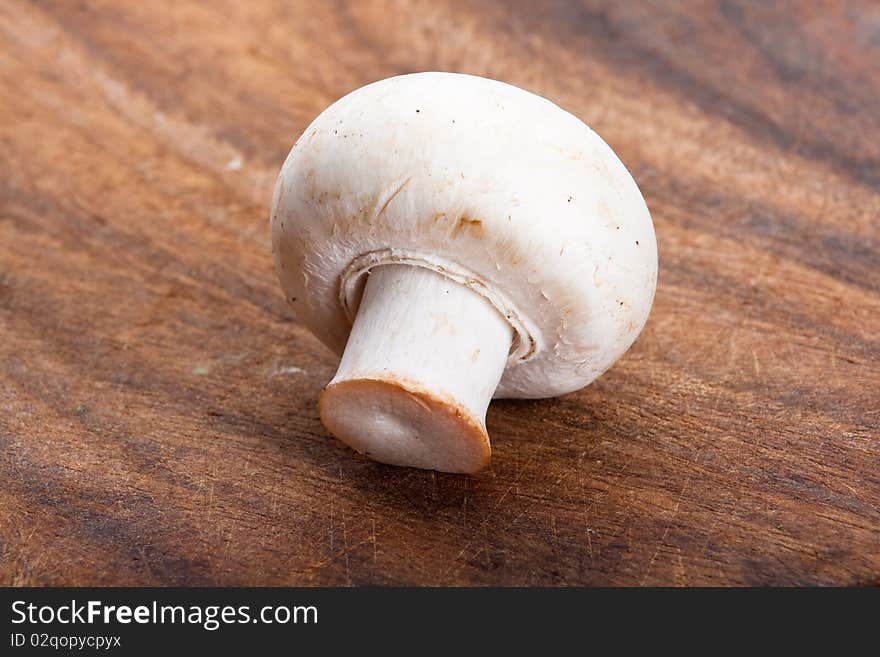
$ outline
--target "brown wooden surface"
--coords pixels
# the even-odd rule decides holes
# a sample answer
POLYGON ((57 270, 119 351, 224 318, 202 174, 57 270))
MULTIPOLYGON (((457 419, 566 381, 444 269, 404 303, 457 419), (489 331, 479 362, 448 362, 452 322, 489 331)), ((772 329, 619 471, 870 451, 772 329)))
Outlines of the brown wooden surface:
POLYGON ((0 582, 8 584, 878 584, 880 576, 880 7, 876 2, 774 3, 728 2, 649 3, 285 2, 5 2, 0 7, 0 582), (317 419, 316 395, 335 370, 335 359, 298 324, 283 299, 271 265, 266 217, 274 178, 291 144, 314 116, 340 95, 379 77, 426 69, 467 71, 512 82, 553 99, 591 124, 621 156, 641 187, 656 222, 661 270, 655 305, 646 331, 619 364, 588 389, 548 402, 494 402, 487 419, 495 453, 490 469, 470 478, 372 464, 330 438, 317 419))

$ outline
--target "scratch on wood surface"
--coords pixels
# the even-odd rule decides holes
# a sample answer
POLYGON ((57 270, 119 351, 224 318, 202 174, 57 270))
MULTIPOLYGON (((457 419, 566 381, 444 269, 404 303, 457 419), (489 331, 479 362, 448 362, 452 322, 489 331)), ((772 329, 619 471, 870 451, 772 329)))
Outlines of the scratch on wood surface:
POLYGON ((349 545, 328 557, 318 560, 308 565, 304 568, 295 572, 294 574, 304 574, 324 567, 334 562, 360 547, 365 545, 371 541, 375 541, 375 535, 369 535, 354 543, 349 545))
POLYGON ((682 487, 665 527, 662 535, 650 559, 640 583, 641 586, 645 586, 656 558, 667 537, 673 522, 677 516, 681 503, 690 481, 689 476, 682 487))
POLYGON ((343 514, 342 519, 343 551, 346 581, 348 585, 351 585, 350 558, 349 560, 350 551, 347 542, 347 532, 345 516, 343 514))
POLYGON ((832 344, 832 348, 830 354, 831 366, 831 370, 834 381, 836 386, 840 386, 840 378, 838 370, 837 355, 837 348, 836 344, 832 344))
POLYGON ((333 511, 332 506, 329 510, 329 546, 331 553, 334 549, 333 518, 333 511))
MULTIPOLYGON (((505 531, 509 531, 521 518, 532 511, 542 499, 545 499, 552 494, 552 491, 558 489, 562 483, 571 477, 576 468, 564 473, 550 486, 544 491, 543 496, 539 496, 536 501, 532 502, 511 520, 505 527, 505 531)), ((485 551, 486 545, 482 544, 471 556, 471 559, 475 559, 485 551)), ((470 540, 456 558, 457 562, 472 542, 470 540)), ((459 572, 463 565, 459 564, 454 573, 459 572)), ((482 528, 485 524, 485 522, 479 526, 482 528)), ((507 491, 512 490, 508 487, 507 491)))
POLYGON ((678 569, 676 573, 676 582, 678 586, 688 586, 687 570, 684 563, 681 547, 676 546, 678 565, 678 569))
MULTIPOLYGON (((489 522, 493 520, 496 513, 502 506, 508 495, 516 489, 523 472, 517 460, 516 465, 516 471, 512 481, 505 489, 503 493, 495 503, 490 511, 480 523, 477 528, 471 535, 463 547, 452 561, 448 569, 444 574, 444 578, 448 578, 451 573, 457 573, 462 566, 458 563, 467 552, 476 539, 483 531, 489 522)), ((530 455, 527 463, 530 467, 534 464, 537 457, 534 450, 530 455)), ((473 556, 475 559, 483 549, 481 548, 473 556)), ((543 444, 544 439, 539 440, 539 444, 543 444)), ((513 522, 517 522, 515 518, 513 522)))

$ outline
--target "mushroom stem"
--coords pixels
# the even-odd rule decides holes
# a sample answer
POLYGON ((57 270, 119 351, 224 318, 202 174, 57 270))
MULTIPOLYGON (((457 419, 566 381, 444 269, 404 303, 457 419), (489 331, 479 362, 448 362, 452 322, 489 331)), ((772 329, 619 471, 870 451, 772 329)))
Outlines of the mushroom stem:
POLYGON ((370 271, 357 314, 339 368, 318 402, 321 419, 330 432, 357 450, 380 462, 451 472, 474 472, 488 463, 490 448, 485 425, 486 410, 505 368, 513 335, 509 323, 485 298, 470 289, 435 272, 411 265, 383 265, 370 271))

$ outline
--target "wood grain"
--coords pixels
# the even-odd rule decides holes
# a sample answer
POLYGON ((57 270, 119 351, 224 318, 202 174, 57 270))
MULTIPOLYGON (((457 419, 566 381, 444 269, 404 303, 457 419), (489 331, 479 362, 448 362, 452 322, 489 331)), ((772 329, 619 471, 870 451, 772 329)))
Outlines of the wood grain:
POLYGON ((880 6, 871 2, 772 3, 422 2, 7 2, 0 4, 0 582, 14 585, 109 584, 207 585, 512 584, 531 585, 880 584, 880 6), (335 370, 335 359, 298 324, 282 298, 269 256, 267 217, 273 180, 291 144, 312 118, 333 100, 364 83, 403 72, 438 69, 469 72, 509 81, 551 98, 591 124, 628 164, 652 209, 662 268, 653 314, 642 337, 618 365, 586 390, 546 402, 494 402, 487 419, 494 449, 492 467, 474 478, 394 468, 366 461, 329 437, 317 419, 316 396, 335 370))

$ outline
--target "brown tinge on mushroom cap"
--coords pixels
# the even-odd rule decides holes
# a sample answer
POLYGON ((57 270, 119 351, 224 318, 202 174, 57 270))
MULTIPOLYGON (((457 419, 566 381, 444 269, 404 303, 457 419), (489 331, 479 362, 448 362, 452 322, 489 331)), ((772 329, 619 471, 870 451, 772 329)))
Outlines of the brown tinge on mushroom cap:
POLYGON ((442 399, 423 389, 416 383, 390 377, 385 379, 355 379, 329 385, 322 391, 319 401, 319 415, 326 428, 335 436, 356 450, 379 462, 455 473, 474 473, 488 465, 491 449, 485 425, 451 399, 442 399))

